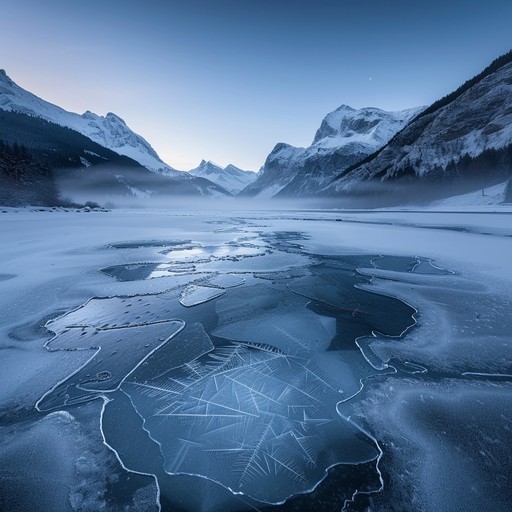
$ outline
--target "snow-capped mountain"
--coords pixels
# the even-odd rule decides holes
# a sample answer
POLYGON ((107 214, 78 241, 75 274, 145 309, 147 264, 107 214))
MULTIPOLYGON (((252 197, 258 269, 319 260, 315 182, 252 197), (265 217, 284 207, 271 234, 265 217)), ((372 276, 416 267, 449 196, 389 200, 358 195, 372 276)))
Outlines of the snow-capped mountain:
POLYGON ((209 180, 179 172, 179 177, 153 172, 127 156, 121 155, 93 141, 79 132, 35 116, 0 109, 0 204, 55 204, 59 201, 55 186, 62 197, 81 202, 92 200, 98 202, 125 200, 129 198, 154 199, 165 204, 177 196, 191 196, 224 197, 232 195, 209 180))
POLYGON ((221 187, 225 189, 233 195, 237 194, 256 179, 256 173, 242 170, 235 166, 230 164, 224 168, 210 161, 202 160, 197 168, 191 169, 188 173, 196 177, 201 177, 209 180, 221 187))
POLYGON ((243 190, 241 194, 260 197, 287 196, 306 196, 315 194, 324 187, 342 170, 369 155, 385 144, 415 116, 421 111, 423 107, 394 112, 389 112, 375 108, 364 108, 357 110, 346 105, 343 105, 325 117, 317 131, 311 146, 305 148, 297 147, 282 143, 277 144, 266 160, 255 181, 243 190))
POLYGON ((385 146, 366 160, 347 169, 339 175, 338 179, 325 188, 325 192, 352 194, 360 191, 370 184, 374 187, 378 183, 399 183, 431 185, 441 188, 453 187, 455 183, 477 186, 483 186, 505 180, 512 172, 512 51, 493 62, 490 66, 449 95, 430 106, 414 119, 385 146))
POLYGON ((183 178, 188 177, 163 162, 155 151, 145 139, 131 130, 121 118, 112 113, 100 116, 88 111, 81 115, 67 111, 36 96, 20 87, 8 77, 4 70, 0 70, 0 109, 18 112, 38 117, 65 127, 70 128, 84 135, 104 147, 112 150, 120 155, 127 156, 138 162, 151 171, 183 178))

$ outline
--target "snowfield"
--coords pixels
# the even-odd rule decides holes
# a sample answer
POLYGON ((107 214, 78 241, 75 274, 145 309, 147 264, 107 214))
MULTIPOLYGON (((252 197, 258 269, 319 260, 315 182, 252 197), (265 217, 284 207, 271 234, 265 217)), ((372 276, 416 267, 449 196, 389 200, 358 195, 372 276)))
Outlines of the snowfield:
POLYGON ((108 212, 34 208, 0 210, 1 257, 0 282, 0 375, 0 509, 14 512, 28 510, 172 510, 178 506, 185 510, 284 510, 284 501, 302 510, 358 510, 509 510, 512 408, 512 269, 512 208, 493 205, 474 207, 466 197, 461 212, 440 203, 428 211, 385 210, 373 211, 251 211, 115 210, 108 212))

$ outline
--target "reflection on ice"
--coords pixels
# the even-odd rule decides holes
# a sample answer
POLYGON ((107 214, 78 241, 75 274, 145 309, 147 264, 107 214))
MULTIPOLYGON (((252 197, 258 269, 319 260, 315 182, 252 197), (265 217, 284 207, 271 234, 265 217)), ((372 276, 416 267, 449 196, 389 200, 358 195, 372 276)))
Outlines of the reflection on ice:
POLYGON ((142 240, 140 241, 135 241, 117 242, 109 244, 109 248, 120 249, 133 249, 151 247, 177 247, 191 243, 191 240, 142 240))
POLYGON ((177 316, 176 305, 172 299, 176 299, 179 293, 173 292, 144 296, 124 297, 93 298, 79 308, 65 315, 47 323, 47 327, 54 332, 62 331, 68 327, 90 326, 102 329, 124 327, 134 324, 148 323, 171 319, 177 316))
POLYGON ((202 246, 198 245, 186 247, 182 249, 173 249, 161 251, 170 262, 180 262, 203 263, 214 260, 227 260, 236 261, 242 258, 261 256, 269 252, 265 247, 261 247, 250 243, 238 243, 232 242, 226 244, 207 246, 202 246))
POLYGON ((181 275, 194 273, 196 269, 194 265, 190 264, 176 264, 154 263, 137 263, 139 264, 118 265, 102 268, 100 271, 121 281, 135 281, 155 278, 160 277, 168 277, 174 275, 181 275))

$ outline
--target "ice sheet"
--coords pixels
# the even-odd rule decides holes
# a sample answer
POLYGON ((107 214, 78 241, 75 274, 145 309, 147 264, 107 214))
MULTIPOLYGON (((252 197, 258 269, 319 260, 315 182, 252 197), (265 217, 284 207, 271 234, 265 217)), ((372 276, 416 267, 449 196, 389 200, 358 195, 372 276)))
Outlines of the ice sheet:
POLYGON ((240 286, 245 283, 245 278, 239 275, 233 274, 219 274, 215 276, 210 278, 205 282, 208 286, 221 288, 223 289, 236 287, 240 286))
MULTIPOLYGON (((46 318, 57 318, 47 326, 71 346, 80 349, 79 331, 87 347, 105 331, 130 331, 136 325, 179 319, 187 324, 184 330, 142 362, 125 380, 93 359, 95 381, 70 387, 66 410, 80 418, 84 410, 97 411, 90 423, 99 427, 101 400, 81 401, 106 396, 101 423, 106 440, 126 466, 111 477, 123 482, 135 482, 126 504, 121 490, 109 504, 132 506, 138 488, 175 509, 233 511, 264 508, 263 499, 274 503, 289 493, 316 490, 273 509, 317 510, 324 503, 341 509, 340 498, 355 495, 355 508, 406 508, 413 501, 429 511, 459 504, 467 511, 475 503, 489 503, 493 510, 508 511, 510 499, 504 478, 508 468, 506 398, 511 377, 510 310, 512 283, 510 214, 391 212, 256 212, 240 214, 118 211, 84 215, 63 212, 43 213, 11 209, 2 216, 2 276, 16 276, 2 281, 0 336, 2 447, 9 436, 35 425, 41 417, 33 407, 39 397, 77 375, 97 349, 45 351, 42 346, 52 336, 41 328, 46 318), (331 481, 339 465, 325 473, 325 465, 345 461, 354 437, 370 449, 373 463, 352 466, 351 476, 331 481), (244 461, 241 448, 237 462, 238 478, 227 470, 231 455, 203 455, 200 450, 224 449, 240 439, 252 443, 244 448, 267 472, 249 464, 245 480, 240 481, 244 461), (311 434, 317 463, 314 467, 292 438, 261 436, 263 450, 251 450, 270 421, 273 429, 311 434), (178 302, 182 289, 190 284, 226 290, 223 296, 187 309, 178 302), (186 420, 184 415, 150 416, 157 406, 196 413, 207 406, 213 411, 232 409, 225 420, 186 420), (271 465, 272 456, 300 467, 302 480, 284 467, 271 465), (122 269, 131 280, 112 279, 97 269, 122 269), (225 274, 246 280, 237 287, 227 287, 225 274), (163 265, 144 276, 143 263, 163 265), (150 426, 161 447, 143 429, 143 419, 150 426), (340 428, 313 422, 327 416, 340 428), (244 293, 258 283, 265 288, 265 293, 244 293), (191 457, 180 462, 178 449, 186 447, 191 457), (476 485, 477 501, 469 501, 471 485, 476 485), (309 406, 320 415, 303 418, 309 406), (111 248, 119 240, 142 240, 111 248), (226 357, 234 348, 244 357, 226 357), (300 393, 315 388, 312 399, 300 393), (243 400, 252 395, 257 407, 243 400), (142 418, 132 407, 148 412, 142 418), (131 402, 128 388, 137 389, 131 402), (374 491, 370 502, 363 493, 374 491), (153 479, 129 471, 155 475, 153 479)), ((81 507, 103 484, 84 470, 83 493, 73 483, 69 502, 81 507)), ((60 495, 61 482, 46 480, 41 502, 49 509, 61 509, 46 500, 60 495)), ((22 441, 41 453, 45 453, 45 435, 30 435, 22 441)), ((22 472, 24 488, 36 489, 39 476, 34 472, 22 472)), ((110 474, 113 463, 95 460, 100 475, 110 474)), ((0 472, 3 489, 14 493, 11 476, 0 472)), ((19 464, 29 464, 23 450, 16 450, 19 464)), ((7 465, 6 452, 1 450, 3 468, 7 465)))
POLYGON ((144 427, 159 444, 165 461, 165 470, 171 474, 198 474, 218 482, 236 492, 240 492, 265 503, 278 503, 295 494, 307 491, 322 479, 330 466, 341 463, 357 463, 377 458, 378 450, 357 426, 337 416, 335 406, 341 395, 334 382, 314 362, 289 356, 263 348, 232 345, 217 350, 194 364, 189 364, 151 384, 151 401, 146 387, 128 381, 123 386, 144 422, 144 427))
POLYGON ((233 290, 224 298, 217 300, 216 309, 219 319, 218 327, 212 332, 216 336, 231 340, 267 344, 277 348, 287 354, 305 354, 315 351, 326 350, 335 334, 335 321, 323 322, 319 316, 307 308, 308 300, 291 293, 286 290, 276 290, 262 284, 233 290))
POLYGON ((122 381, 152 353, 169 341, 184 328, 185 322, 178 320, 133 326, 125 328, 115 328, 100 330, 88 327, 74 328, 59 332, 55 337, 46 344, 48 350, 67 350, 96 349, 86 364, 52 389, 39 400, 36 406, 39 410, 49 410, 67 405, 90 400, 102 393, 108 393, 117 389, 122 381))
POLYGON ((390 336, 400 336, 409 328, 415 324, 414 315, 416 310, 404 302, 393 297, 369 288, 362 289, 364 281, 361 277, 349 271, 342 271, 328 262, 311 268, 312 275, 297 279, 288 285, 289 289, 298 295, 306 297, 323 305, 323 309, 317 305, 311 305, 316 312, 329 311, 332 316, 344 322, 344 329, 333 342, 332 348, 340 348, 352 344, 356 338, 378 332, 390 336))
POLYGON ((205 286, 193 285, 189 285, 182 291, 179 300, 182 305, 186 307, 191 307, 207 302, 224 294, 225 290, 218 288, 209 287, 205 286))

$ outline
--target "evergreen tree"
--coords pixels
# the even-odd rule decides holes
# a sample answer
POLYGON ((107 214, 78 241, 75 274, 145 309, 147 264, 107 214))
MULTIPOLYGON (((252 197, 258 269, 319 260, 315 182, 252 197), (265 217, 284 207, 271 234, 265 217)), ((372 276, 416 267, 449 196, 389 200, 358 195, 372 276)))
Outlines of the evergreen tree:
POLYGON ((49 166, 36 160, 25 147, 17 143, 10 145, 0 140, 0 204, 16 206, 28 204, 41 205, 55 205, 59 203, 58 192, 53 173, 49 166))

